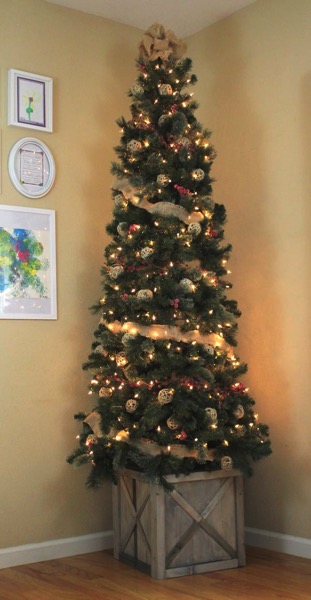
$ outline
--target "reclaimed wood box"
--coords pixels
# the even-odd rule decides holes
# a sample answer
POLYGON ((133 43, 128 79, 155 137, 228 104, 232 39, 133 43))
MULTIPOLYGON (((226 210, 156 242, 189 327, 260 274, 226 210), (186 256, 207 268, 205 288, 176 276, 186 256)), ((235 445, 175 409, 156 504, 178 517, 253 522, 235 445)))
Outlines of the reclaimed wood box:
POLYGON ((193 473, 187 476, 167 476, 166 480, 174 485, 173 491, 166 492, 160 485, 145 482, 143 473, 127 470, 120 474, 118 484, 113 486, 114 557, 149 574, 156 579, 162 579, 245 566, 244 530, 243 477, 237 470, 193 473))

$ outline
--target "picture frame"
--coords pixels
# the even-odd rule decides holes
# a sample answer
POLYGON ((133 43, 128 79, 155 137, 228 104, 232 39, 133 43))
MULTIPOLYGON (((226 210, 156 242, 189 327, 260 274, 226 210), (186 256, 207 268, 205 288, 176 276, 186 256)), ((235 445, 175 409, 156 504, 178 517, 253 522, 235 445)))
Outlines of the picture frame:
POLYGON ((17 126, 49 132, 53 132, 53 78, 14 69, 8 69, 8 125, 17 126))
POLYGON ((0 205, 0 319, 57 319, 56 259, 55 220, 55 211, 47 209, 36 209, 18 206, 0 205))
POLYGON ((8 170, 11 181, 15 188, 23 195, 30 198, 39 198, 45 195, 50 191, 55 179, 55 163, 51 152, 45 144, 36 138, 27 137, 19 140, 15 143, 10 152, 8 160, 8 170))

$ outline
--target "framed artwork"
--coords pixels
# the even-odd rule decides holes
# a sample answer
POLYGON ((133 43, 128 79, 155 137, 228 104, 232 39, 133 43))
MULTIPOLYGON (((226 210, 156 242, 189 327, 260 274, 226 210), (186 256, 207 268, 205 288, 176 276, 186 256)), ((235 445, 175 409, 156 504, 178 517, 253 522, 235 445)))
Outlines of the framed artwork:
POLYGON ((24 207, 4 205, 0 205, 0 319, 57 319, 56 278, 55 220, 55 211, 44 209, 35 209, 24 207))
POLYGON ((53 130, 53 82, 52 78, 13 69, 9 69, 8 74, 8 124, 11 125, 52 132, 53 130))
POLYGON ((48 147, 42 142, 35 138, 21 138, 12 148, 9 155, 8 164, 9 176, 15 188, 23 195, 32 198, 39 198, 48 193, 54 183, 55 175, 55 165, 53 157, 48 147))

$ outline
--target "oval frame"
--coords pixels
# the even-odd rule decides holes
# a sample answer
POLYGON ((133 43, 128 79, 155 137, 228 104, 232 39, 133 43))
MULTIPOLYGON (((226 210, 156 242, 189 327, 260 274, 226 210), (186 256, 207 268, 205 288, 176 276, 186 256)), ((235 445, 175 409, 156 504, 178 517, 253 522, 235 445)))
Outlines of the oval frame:
MULTIPOLYGON (((18 192, 27 197, 32 198, 40 198, 48 193, 53 185, 55 178, 55 165, 53 157, 48 147, 40 140, 31 137, 27 137, 19 140, 11 149, 8 160, 8 169, 11 182, 18 192), (24 170, 25 176, 25 181, 22 180, 22 152, 34 152, 42 155, 36 158, 36 169, 34 165, 31 172, 31 164, 28 171, 24 170), (29 177, 29 181, 26 180, 29 177)), ((27 163, 31 163, 31 158, 30 156, 27 163)))

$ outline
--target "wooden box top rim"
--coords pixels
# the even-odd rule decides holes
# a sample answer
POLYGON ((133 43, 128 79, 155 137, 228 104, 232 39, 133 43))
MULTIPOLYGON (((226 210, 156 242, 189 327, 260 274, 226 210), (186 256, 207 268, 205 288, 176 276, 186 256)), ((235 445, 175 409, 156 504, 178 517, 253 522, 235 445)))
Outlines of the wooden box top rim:
MULTIPOLYGON (((201 471, 194 472, 188 475, 179 475, 181 476, 169 475, 165 476, 166 481, 169 483, 175 483, 192 482, 206 480, 206 481, 211 480, 222 478, 235 477, 243 477, 242 473, 237 469, 233 469, 229 470, 220 470, 211 472, 201 471)), ((125 469, 120 472, 120 476, 124 475, 130 477, 128 478, 134 479, 148 483, 153 483, 145 480, 144 472, 142 472, 129 469, 125 469)))

